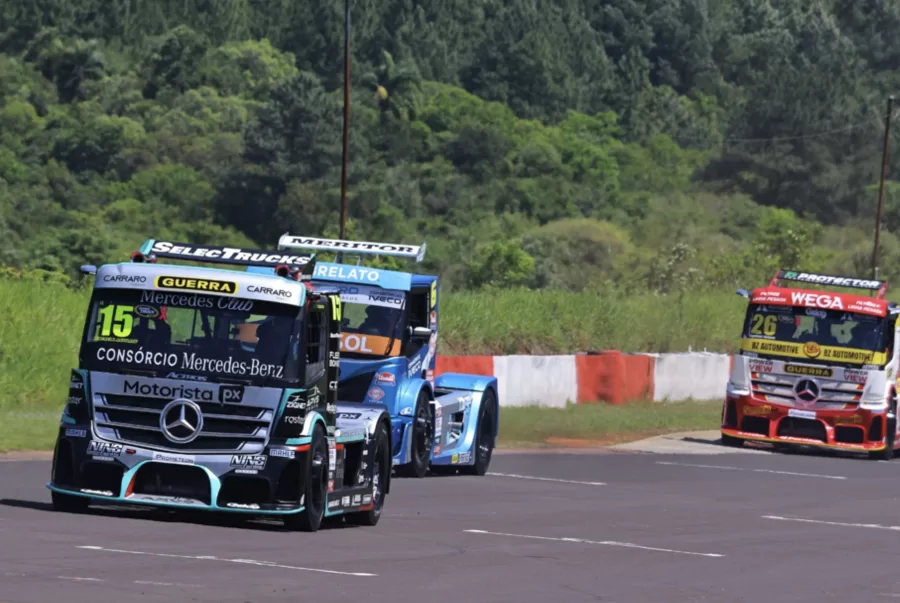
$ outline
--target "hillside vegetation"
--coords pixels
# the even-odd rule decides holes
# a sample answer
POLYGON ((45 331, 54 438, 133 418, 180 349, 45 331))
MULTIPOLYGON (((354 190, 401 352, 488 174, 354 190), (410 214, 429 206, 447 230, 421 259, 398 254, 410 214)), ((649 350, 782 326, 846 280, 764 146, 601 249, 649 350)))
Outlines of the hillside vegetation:
MULTIPOLYGON (((759 284, 779 266, 868 275, 885 96, 897 89, 900 47, 889 43, 900 28, 900 5, 890 0, 608 0, 354 1, 352 23, 354 48, 349 211, 354 238, 429 244, 424 270, 437 272, 452 290, 509 289, 564 291, 613 290, 628 296, 724 290, 759 284)), ((272 247, 282 232, 333 236, 337 233, 341 151, 342 5, 341 1, 175 0, 5 0, 0 7, 0 264, 62 280, 75 278, 78 265, 121 259, 147 237, 272 247)), ((900 221, 900 187, 888 183, 882 275, 900 277, 900 244, 893 234, 900 221)), ((596 346, 631 331, 642 303, 625 322, 609 322, 585 297, 570 301, 603 336, 575 338, 579 345, 596 346)), ((460 307, 510 299, 537 308, 548 298, 518 291, 455 298, 460 307)), ((689 341, 670 326, 648 338, 631 334, 631 349, 650 342, 684 347, 689 341)), ((475 337, 506 349, 509 336, 495 314, 475 337)), ((524 349, 573 338, 568 334, 535 331, 524 338, 524 349)), ((663 313, 682 302, 658 302, 663 313)))

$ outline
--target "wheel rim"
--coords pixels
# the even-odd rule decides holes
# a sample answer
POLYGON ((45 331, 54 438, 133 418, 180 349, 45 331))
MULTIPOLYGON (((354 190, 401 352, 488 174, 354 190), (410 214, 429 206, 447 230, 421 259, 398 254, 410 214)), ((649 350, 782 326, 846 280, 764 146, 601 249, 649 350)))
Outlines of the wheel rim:
POLYGON ((492 427, 490 415, 486 413, 483 418, 479 432, 477 452, 477 460, 481 462, 487 462, 490 456, 492 447, 491 442, 492 437, 491 433, 492 427))
POLYGON ((381 467, 384 462, 383 443, 383 438, 379 438, 378 444, 376 448, 375 457, 376 461, 373 470, 373 502, 376 513, 380 512, 383 503, 382 474, 381 467))
POLYGON ((327 487, 325 465, 326 467, 327 450, 323 452, 323 447, 320 443, 314 450, 311 465, 311 499, 308 503, 308 507, 313 513, 317 515, 323 511, 327 487))
POLYGON ((414 437, 417 450, 416 455, 420 462, 427 460, 429 452, 429 442, 430 422, 428 419, 428 408, 426 403, 421 405, 416 417, 416 421, 414 429, 414 437))

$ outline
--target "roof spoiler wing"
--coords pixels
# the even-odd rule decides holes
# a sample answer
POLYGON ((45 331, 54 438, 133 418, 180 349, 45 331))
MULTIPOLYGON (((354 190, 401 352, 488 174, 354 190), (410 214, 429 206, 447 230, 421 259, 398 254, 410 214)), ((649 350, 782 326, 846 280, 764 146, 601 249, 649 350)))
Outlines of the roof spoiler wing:
POLYGON ((212 263, 242 266, 255 266, 276 268, 280 266, 286 266, 292 269, 305 267, 310 263, 314 263, 314 254, 301 255, 285 253, 281 250, 272 251, 213 245, 199 245, 170 241, 147 239, 138 251, 132 254, 132 261, 140 261, 155 262, 157 258, 176 259, 201 263, 212 263))
POLYGON ((876 299, 883 299, 888 289, 888 281, 862 279, 788 270, 781 269, 777 272, 769 283, 769 287, 777 287, 779 280, 791 281, 837 287, 866 290, 877 290, 876 299))
POLYGON ((294 249, 302 250, 329 251, 339 253, 347 253, 363 255, 379 255, 399 257, 409 259, 413 259, 417 262, 421 262, 424 258, 426 247, 425 241, 420 245, 411 245, 358 241, 350 241, 335 239, 328 239, 313 237, 296 236, 286 233, 279 238, 278 250, 294 249))

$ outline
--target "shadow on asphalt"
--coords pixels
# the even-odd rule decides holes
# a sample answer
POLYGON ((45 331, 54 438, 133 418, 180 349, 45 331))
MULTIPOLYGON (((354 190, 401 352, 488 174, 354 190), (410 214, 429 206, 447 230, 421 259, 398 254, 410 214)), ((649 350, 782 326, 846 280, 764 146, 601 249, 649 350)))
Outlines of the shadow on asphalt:
MULTIPOLYGON (((278 519, 235 515, 224 512, 201 512, 160 508, 141 508, 127 505, 93 502, 86 512, 80 513, 67 513, 72 515, 79 515, 160 522, 165 523, 188 523, 213 527, 222 527, 260 531, 293 533, 278 519)), ((49 502, 14 499, 0 499, 0 505, 9 507, 56 513, 66 513, 62 511, 56 511, 49 502)), ((342 516, 323 520, 320 530, 341 529, 351 529, 359 527, 345 522, 342 516)))
MULTIPOLYGON (((796 444, 778 444, 755 442, 745 442, 744 448, 750 450, 766 451, 775 454, 780 454, 832 458, 844 458, 862 460, 869 460, 867 454, 850 451, 839 450, 796 444)), ((679 441, 718 447, 724 447, 720 439, 712 440, 692 437, 681 437, 679 441)))

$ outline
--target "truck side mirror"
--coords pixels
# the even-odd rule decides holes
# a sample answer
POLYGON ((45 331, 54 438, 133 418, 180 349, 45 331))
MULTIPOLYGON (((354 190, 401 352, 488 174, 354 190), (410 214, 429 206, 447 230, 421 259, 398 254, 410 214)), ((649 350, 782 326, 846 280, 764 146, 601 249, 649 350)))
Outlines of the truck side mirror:
POLYGON ((92 265, 83 265, 80 267, 80 271, 84 274, 96 274, 97 270, 96 266, 92 265))
POLYGON ((749 299, 750 295, 748 291, 744 289, 738 289, 736 292, 738 295, 749 299))
POLYGON ((427 327, 413 327, 411 338, 414 340, 429 340, 433 331, 427 327))

